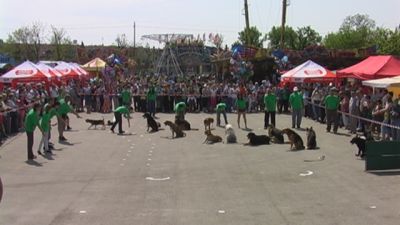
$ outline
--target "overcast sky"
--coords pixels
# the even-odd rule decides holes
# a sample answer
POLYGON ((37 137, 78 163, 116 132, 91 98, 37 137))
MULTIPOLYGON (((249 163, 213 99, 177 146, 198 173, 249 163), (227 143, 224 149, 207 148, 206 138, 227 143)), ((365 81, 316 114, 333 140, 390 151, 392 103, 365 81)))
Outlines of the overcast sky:
MULTIPOLYGON (((19 27, 31 24, 35 21, 41 21, 50 31, 50 25, 64 28, 72 40, 82 41, 86 44, 112 44, 118 34, 125 33, 131 43, 133 39, 133 21, 136 21, 136 40, 144 45, 148 42, 151 46, 157 43, 140 39, 141 35, 159 33, 186 33, 196 35, 206 33, 221 33, 224 37, 224 43, 229 45, 237 39, 238 32, 244 28, 243 0, 111 0, 107 1, 93 0, 0 0, 0 39, 7 39, 8 34, 19 27)), ((400 0, 289 0, 290 4, 287 15, 287 24, 293 27, 307 26, 309 25, 323 35, 331 31, 336 31, 345 17, 356 13, 367 14, 376 21, 377 25, 393 29, 400 24, 400 0)), ((249 0, 250 26, 257 26, 263 34, 269 31, 271 27, 280 24, 281 14, 281 0, 249 0)))

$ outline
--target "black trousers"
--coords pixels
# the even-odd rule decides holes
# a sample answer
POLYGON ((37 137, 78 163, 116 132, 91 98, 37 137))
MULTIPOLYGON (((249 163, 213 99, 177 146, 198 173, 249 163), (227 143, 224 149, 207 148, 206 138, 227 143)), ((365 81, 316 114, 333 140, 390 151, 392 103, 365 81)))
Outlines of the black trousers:
POLYGON ((27 136, 27 153, 28 159, 33 159, 34 157, 33 151, 34 137, 34 132, 26 132, 27 136))
POLYGON ((122 130, 122 114, 118 112, 114 112, 115 120, 115 121, 112 126, 111 129, 112 130, 114 130, 115 127, 118 123, 118 132, 120 133, 124 132, 122 130))
POLYGON ((264 122, 264 126, 265 128, 269 126, 269 119, 271 116, 271 123, 275 128, 276 123, 275 122, 275 118, 276 112, 274 111, 270 111, 272 112, 265 111, 264 122))

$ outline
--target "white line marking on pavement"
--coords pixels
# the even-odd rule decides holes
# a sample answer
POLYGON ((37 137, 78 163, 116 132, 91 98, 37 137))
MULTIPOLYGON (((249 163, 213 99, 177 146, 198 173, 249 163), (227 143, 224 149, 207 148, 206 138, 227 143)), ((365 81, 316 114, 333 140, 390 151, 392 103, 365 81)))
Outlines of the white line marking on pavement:
POLYGON ((82 210, 78 212, 81 214, 86 214, 88 212, 84 210, 82 210))
POLYGON ((151 150, 148 152, 152 153, 154 151, 151 150))
POLYGON ((153 159, 149 158, 146 160, 150 161, 153 159))
POLYGON ((371 209, 376 209, 377 207, 373 205, 373 206, 368 207, 371 209))
POLYGON ((309 176, 313 174, 313 172, 308 170, 308 171, 305 172, 307 173, 300 173, 299 176, 309 176))
POLYGON ((150 163, 147 163, 146 166, 150 166, 150 163))
POLYGON ((225 210, 218 210, 218 213, 221 214, 225 214, 225 210))
POLYGON ((170 177, 160 178, 147 177, 144 179, 152 181, 163 181, 170 180, 170 177))
POLYGON ((127 159, 124 159, 126 158, 122 159, 124 161, 127 159))

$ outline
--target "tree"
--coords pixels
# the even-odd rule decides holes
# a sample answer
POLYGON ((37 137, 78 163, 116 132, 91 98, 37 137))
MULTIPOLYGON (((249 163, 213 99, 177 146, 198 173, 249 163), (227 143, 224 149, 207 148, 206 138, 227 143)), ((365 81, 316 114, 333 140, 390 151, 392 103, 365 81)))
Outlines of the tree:
POLYGON ((128 42, 125 34, 118 34, 116 39, 115 40, 116 43, 118 48, 124 48, 128 47, 128 42))
POLYGON ((377 28, 374 33, 374 43, 376 44, 378 53, 381 54, 400 55, 400 32, 398 28, 393 31, 389 29, 385 28, 377 28))
POLYGON ((298 50, 302 50, 307 47, 313 45, 317 45, 321 42, 322 38, 318 32, 317 32, 309 26, 305 27, 302 27, 297 29, 296 32, 297 36, 296 47, 295 49, 298 50))
MULTIPOLYGON (((270 31, 266 36, 269 41, 269 47, 273 49, 278 49, 280 48, 281 30, 282 30, 280 26, 276 26, 278 27, 273 26, 270 31)), ((285 43, 284 47, 290 49, 296 49, 297 35, 297 34, 292 27, 288 26, 286 26, 284 35, 285 39, 285 43)))
POLYGON ((243 31, 239 32, 239 40, 242 45, 257 47, 259 48, 263 46, 263 42, 265 41, 265 38, 262 37, 262 33, 256 28, 258 27, 252 26, 254 27, 246 28, 243 31))
POLYGON ((63 45, 65 41, 66 31, 62 28, 58 28, 52 25, 51 28, 51 34, 50 43, 54 46, 56 55, 55 55, 57 60, 62 60, 63 56, 63 45))
POLYGON ((341 26, 338 32, 333 32, 328 34, 324 39, 323 43, 327 48, 338 49, 346 49, 351 50, 365 48, 373 46, 373 34, 376 26, 374 20, 370 19, 368 15, 363 15, 357 14, 355 15, 346 17, 341 26))
POLYGON ((39 22, 34 22, 31 27, 30 29, 29 42, 32 46, 34 54, 36 61, 39 61, 40 57, 40 52, 42 44, 44 38, 43 33, 44 35, 44 25, 39 22))

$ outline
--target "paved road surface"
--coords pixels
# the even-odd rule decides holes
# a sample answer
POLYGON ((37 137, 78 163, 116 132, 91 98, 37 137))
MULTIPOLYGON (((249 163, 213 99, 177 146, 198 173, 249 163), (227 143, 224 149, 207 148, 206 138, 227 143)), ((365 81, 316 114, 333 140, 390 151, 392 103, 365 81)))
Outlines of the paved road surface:
MULTIPOLYGON (((90 224, 119 225, 205 225, 216 224, 239 225, 282 224, 305 225, 375 225, 379 224, 398 225, 400 220, 400 180, 398 174, 373 174, 364 172, 364 161, 355 158, 356 147, 349 144, 350 136, 326 133, 324 126, 306 119, 302 122, 304 127, 312 125, 317 132, 319 150, 289 151, 289 144, 255 147, 221 144, 210 145, 202 144, 204 138, 202 121, 209 114, 188 114, 187 118, 199 131, 189 131, 185 138, 171 140, 169 129, 152 134, 145 133, 145 120, 135 112, 132 127, 128 129, 125 121, 124 127, 134 135, 117 136, 106 130, 88 130, 84 120, 72 119, 73 131, 65 133, 70 145, 57 144, 55 154, 48 158, 38 157, 37 164, 26 164, 26 136, 21 134, 0 148, 0 175, 4 184, 4 195, 0 207, 0 225, 86 225, 90 224), (323 155, 327 157, 322 161, 306 162, 303 160, 315 160, 323 155), (308 176, 301 175, 313 172, 308 176)), ((255 133, 263 134, 263 114, 249 114, 248 118, 250 127, 255 133)), ((241 144, 246 142, 246 131, 237 129, 236 115, 229 114, 228 118, 235 128, 241 144)), ((290 127, 290 118, 286 115, 278 115, 277 122, 279 128, 290 127)), ((83 117, 111 119, 112 115, 87 114, 83 117)), ((173 114, 159 114, 160 120, 173 119, 173 114)), ((223 128, 216 128, 215 134, 223 135, 223 128)), ((40 137, 36 136, 34 145, 35 151, 40 137)), ((300 135, 305 139, 305 131, 299 131, 300 135)), ((57 137, 55 127, 52 136, 57 137)))

